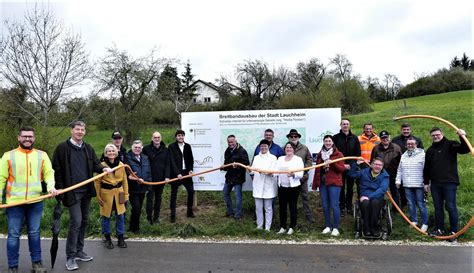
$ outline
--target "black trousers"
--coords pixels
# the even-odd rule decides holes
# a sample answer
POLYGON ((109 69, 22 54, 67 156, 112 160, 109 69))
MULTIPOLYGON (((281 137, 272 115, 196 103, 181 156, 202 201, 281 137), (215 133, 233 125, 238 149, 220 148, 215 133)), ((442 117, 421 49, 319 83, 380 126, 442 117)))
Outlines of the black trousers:
MULTIPOLYGON (((182 184, 185 188, 187 192, 187 212, 190 213, 192 212, 193 200, 194 194, 194 190, 192 178, 187 178, 185 179, 179 180, 175 182, 170 183, 171 187, 170 208, 170 216, 175 217, 176 215, 176 207, 177 193, 179 188, 182 184)), ((187 174, 182 174, 183 176, 187 174)))
POLYGON ((384 201, 383 199, 371 199, 369 200, 365 200, 362 202, 360 204, 364 226, 364 232, 369 232, 374 233, 379 230, 378 223, 380 211, 383 205, 384 201))
POLYGON ((355 179, 347 175, 347 171, 344 171, 342 177, 343 185, 341 188, 340 196, 339 201, 339 205, 341 210, 345 208, 348 209, 352 209, 353 201, 353 197, 354 193, 353 189, 354 187, 355 179))
POLYGON ((155 185, 151 186, 149 191, 147 192, 146 199, 146 208, 147 218, 150 222, 152 220, 154 221, 158 219, 160 215, 163 189, 165 185, 163 184, 161 185, 155 185))
POLYGON ((129 198, 130 203, 132 208, 129 226, 129 231, 134 232, 138 232, 140 229, 140 219, 145 193, 130 193, 129 198))
POLYGON ((301 191, 301 184, 300 186, 291 188, 279 187, 278 190, 279 207, 280 223, 281 228, 287 229, 287 212, 288 206, 290 213, 290 223, 289 228, 295 228, 297 223, 297 201, 301 191))
POLYGON ((399 188, 397 188, 395 183, 396 175, 392 176, 391 174, 389 177, 389 186, 390 192, 394 200, 401 209, 402 209, 407 206, 407 201, 404 187, 402 186, 399 188))

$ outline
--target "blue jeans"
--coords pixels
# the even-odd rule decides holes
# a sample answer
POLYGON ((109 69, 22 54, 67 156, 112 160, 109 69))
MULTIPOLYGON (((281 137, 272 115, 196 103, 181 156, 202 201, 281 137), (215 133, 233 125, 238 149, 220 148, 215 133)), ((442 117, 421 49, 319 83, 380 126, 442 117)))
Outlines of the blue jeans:
MULTIPOLYGON (((123 235, 125 231, 125 214, 123 213, 124 214, 116 215, 116 234, 119 235, 123 235)), ((110 224, 111 216, 110 218, 102 216, 101 215, 102 221, 102 233, 106 235, 110 235, 111 233, 110 224)))
POLYGON ((411 220, 413 222, 418 222, 417 217, 417 206, 420 211, 421 220, 421 224, 428 225, 428 213, 427 209, 426 204, 424 201, 424 189, 422 188, 409 188, 405 187, 405 194, 407 201, 408 206, 411 220))
POLYGON ((458 212, 456 204, 456 199, 457 185, 454 183, 443 183, 441 184, 431 184, 431 191, 435 212, 435 218, 436 228, 442 231, 444 230, 444 214, 443 205, 448 212, 449 216, 450 227, 452 232, 458 232, 458 212))
POLYGON ((224 185, 223 192, 224 200, 226 204, 227 208, 227 214, 230 215, 235 215, 236 218, 240 218, 242 215, 242 184, 237 184, 239 185, 225 183, 224 185), (234 213, 232 201, 230 194, 230 193, 234 187, 234 191, 236 202, 236 209, 235 213, 234 213))
POLYGON ((8 225, 7 251, 8 263, 8 267, 18 267, 19 259, 20 236, 23 225, 26 220, 26 224, 28 235, 28 241, 30 254, 32 262, 40 262, 41 260, 40 226, 43 209, 43 202, 36 202, 38 203, 27 204, 19 206, 8 208, 6 210, 8 225))
POLYGON ((340 210, 339 201, 340 197, 341 187, 331 185, 327 186, 324 179, 322 177, 320 187, 320 196, 322 204, 325 221, 325 226, 327 227, 339 229, 340 221, 340 210), (331 216, 330 212, 331 208, 333 212, 333 221, 331 224, 331 216))

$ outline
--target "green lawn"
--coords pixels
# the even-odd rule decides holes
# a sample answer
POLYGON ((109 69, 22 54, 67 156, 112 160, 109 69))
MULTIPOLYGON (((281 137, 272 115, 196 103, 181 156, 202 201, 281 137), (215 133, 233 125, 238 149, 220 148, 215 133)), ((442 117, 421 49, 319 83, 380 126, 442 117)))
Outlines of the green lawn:
MULTIPOLYGON (((276 236, 277 227, 279 227, 278 212, 274 212, 273 232, 267 233, 255 229, 253 216, 254 202, 250 192, 244 192, 244 218, 240 222, 221 217, 225 214, 225 206, 221 192, 198 192, 198 206, 196 210, 196 218, 188 220, 185 216, 185 189, 180 190, 178 198, 178 217, 176 225, 169 223, 169 197, 170 187, 166 186, 163 196, 161 224, 151 226, 145 221, 146 217, 142 213, 142 233, 140 237, 156 236, 171 237, 196 237, 229 238, 229 237, 275 239, 287 238, 297 240, 313 240, 330 238, 319 233, 324 228, 323 217, 319 197, 316 192, 311 195, 311 203, 317 220, 316 224, 309 224, 302 213, 299 214, 297 232, 292 236, 276 236)), ((376 131, 387 130, 394 136, 399 133, 400 124, 404 121, 393 122, 392 117, 410 114, 418 114, 433 115, 445 118, 470 133, 474 132, 473 122, 474 90, 413 98, 402 101, 393 101, 374 104, 374 112, 365 114, 350 116, 354 134, 360 134, 362 125, 366 120, 375 123, 376 131)), ((461 180, 461 185, 458 192, 458 203, 461 227, 469 220, 474 213, 474 207, 471 198, 474 190, 472 158, 468 155, 459 156, 459 168, 461 180)), ((438 126, 444 129, 448 138, 457 139, 453 131, 445 125, 435 121, 424 119, 405 120, 411 123, 415 135, 421 137, 426 148, 430 145, 430 141, 428 132, 431 127, 438 126)), ((406 224, 400 216, 395 215, 392 240, 433 241, 428 237, 419 235, 406 224)), ((96 150, 99 155, 104 146, 110 139, 111 131, 98 131, 90 126, 86 139, 96 150)), ((158 130, 162 133, 164 141, 168 144, 173 141, 176 127, 150 128, 141 133, 143 142, 147 144, 150 140, 153 131, 158 130)), ((100 221, 97 204, 94 200, 92 205, 89 232, 90 236, 100 236, 100 221)), ((43 236, 51 236, 50 225, 54 200, 48 200, 42 224, 43 236)), ((353 218, 347 216, 342 219, 342 232, 340 238, 345 239, 353 238, 353 218)), ((64 236, 67 229, 68 212, 63 214, 61 235, 64 236)), ((460 241, 473 241, 474 232, 471 230, 461 238, 460 241)), ((5 233, 6 229, 5 217, 0 217, 0 232, 5 233)), ((57 138, 62 141, 68 137, 68 129, 57 138)), ((433 215, 432 203, 430 199, 429 204, 429 214, 433 215)), ((136 235, 128 234, 131 238, 136 235)), ((127 218, 131 215, 127 212, 127 218)), ((473 138, 469 136, 473 143, 473 138)))

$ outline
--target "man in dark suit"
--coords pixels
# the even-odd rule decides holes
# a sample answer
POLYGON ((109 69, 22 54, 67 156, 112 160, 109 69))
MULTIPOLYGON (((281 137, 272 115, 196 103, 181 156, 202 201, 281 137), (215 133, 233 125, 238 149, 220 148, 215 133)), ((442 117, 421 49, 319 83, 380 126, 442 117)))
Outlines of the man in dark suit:
POLYGON ((170 222, 174 223, 176 220, 176 202, 178 189, 181 184, 186 188, 187 194, 187 217, 194 218, 194 214, 192 209, 194 192, 193 182, 192 178, 182 178, 182 177, 193 173, 193 166, 194 160, 192 150, 189 144, 184 142, 185 132, 182 130, 176 130, 175 137, 176 141, 168 146, 170 161, 170 178, 177 178, 180 180, 172 183, 171 184, 170 211, 171 209, 170 218, 170 222))

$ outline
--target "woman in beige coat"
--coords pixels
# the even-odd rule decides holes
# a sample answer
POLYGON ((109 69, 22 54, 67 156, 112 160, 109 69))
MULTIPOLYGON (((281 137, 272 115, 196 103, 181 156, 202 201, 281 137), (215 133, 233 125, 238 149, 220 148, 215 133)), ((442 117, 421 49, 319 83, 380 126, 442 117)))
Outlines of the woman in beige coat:
MULTIPOLYGON (((110 220, 113 211, 116 211, 116 231, 118 239, 117 245, 122 248, 128 247, 124 241, 125 221, 125 216, 124 214, 126 210, 125 204, 128 200, 128 184, 126 172, 124 168, 119 168, 112 173, 102 177, 102 178, 95 181, 95 187, 97 194, 97 200, 100 206, 100 213, 102 220, 102 233, 104 234, 105 240, 104 244, 106 248, 112 249, 114 246, 111 240, 110 220)), ((123 165, 117 157, 118 151, 115 145, 111 144, 107 144, 104 150, 105 161, 101 163, 104 167, 112 168, 123 165)))

